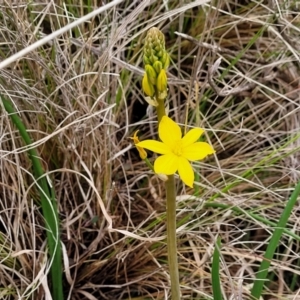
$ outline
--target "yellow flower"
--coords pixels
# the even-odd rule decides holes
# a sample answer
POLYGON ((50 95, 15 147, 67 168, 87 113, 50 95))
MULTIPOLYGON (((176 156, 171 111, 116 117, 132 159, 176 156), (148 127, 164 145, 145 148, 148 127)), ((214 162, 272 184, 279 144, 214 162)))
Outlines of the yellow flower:
POLYGON ((140 142, 138 138, 137 134, 139 130, 138 130, 134 133, 133 137, 130 137, 133 141, 139 153, 141 159, 143 159, 143 160, 147 158, 147 152, 142 148, 136 145, 140 142))
POLYGON ((190 162, 203 159, 208 155, 216 152, 208 143, 202 142, 196 142, 205 130, 198 128, 191 129, 183 138, 179 125, 167 116, 164 115, 159 125, 159 137, 162 142, 153 140, 145 140, 136 144, 137 147, 141 147, 163 155, 155 159, 154 167, 154 171, 159 174, 171 175, 178 171, 181 180, 189 187, 193 187, 194 179, 194 173, 190 162))

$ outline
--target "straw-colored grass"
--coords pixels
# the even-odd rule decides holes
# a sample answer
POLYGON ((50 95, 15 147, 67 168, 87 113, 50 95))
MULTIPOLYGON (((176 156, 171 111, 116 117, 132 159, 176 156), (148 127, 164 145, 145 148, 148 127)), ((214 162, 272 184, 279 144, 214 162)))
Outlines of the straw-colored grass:
MULTIPOLYGON (((212 299, 211 264, 217 237, 221 237, 220 262, 220 277, 224 299, 250 299, 251 288, 273 230, 268 220, 276 224, 289 197, 299 179, 300 121, 300 67, 300 7, 297 1, 227 1, 124 1, 40 46, 0 70, 0 94, 11 100, 34 142, 49 180, 54 187, 59 210, 63 256, 65 299, 167 299, 170 288, 167 265, 164 185, 140 159, 129 138, 137 128, 141 139, 156 137, 157 127, 155 115, 144 100, 141 85, 143 39, 148 28, 158 26, 166 35, 166 45, 172 59, 169 71, 169 115, 183 125, 187 119, 187 126, 199 126, 206 129, 205 139, 215 147, 216 155, 194 165, 197 181, 193 190, 182 185, 178 179, 178 254, 179 258, 182 299, 212 299), (215 64, 218 58, 222 59, 219 66, 215 64)), ((3 107, 0 122, 1 151, 0 198, 0 299, 51 299, 51 286, 44 220, 25 145, 3 107)), ((58 1, 3 1, 0 5, 0 62, 48 35, 91 12, 103 1, 58 1)), ((299 288, 299 208, 296 204, 271 266, 269 279, 262 299, 300 299, 299 288)))

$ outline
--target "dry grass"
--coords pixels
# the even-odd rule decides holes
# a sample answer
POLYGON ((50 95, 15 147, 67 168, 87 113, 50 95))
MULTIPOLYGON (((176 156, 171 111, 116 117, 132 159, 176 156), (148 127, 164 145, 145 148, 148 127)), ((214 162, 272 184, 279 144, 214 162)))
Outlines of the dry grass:
MULTIPOLYGON (((249 291, 272 231, 271 227, 252 218, 249 211, 276 223, 299 176, 300 43, 299 38, 300 8, 297 1, 236 2, 226 1, 173 1, 126 1, 44 45, 0 71, 0 93, 11 99, 28 129, 42 158, 44 166, 55 187, 60 213, 62 242, 64 254, 64 287, 66 299, 167 299, 169 288, 166 262, 164 189, 162 183, 139 159, 128 138, 139 127, 142 139, 156 135, 156 117, 147 107, 141 91, 141 63, 143 39, 148 28, 158 26, 166 35, 167 46, 172 56, 169 91, 170 115, 183 124, 187 107, 189 125, 207 128, 206 138, 215 146, 217 155, 194 165, 198 178, 195 191, 178 184, 178 240, 182 299, 212 299, 211 277, 211 257, 217 235, 222 238, 221 280, 225 299, 250 299, 249 291), (215 92, 208 80, 208 70, 220 56, 222 60, 212 79, 222 91, 215 92), (175 31, 198 40, 198 44, 179 35, 175 31), (230 207, 240 207, 245 213, 238 213, 230 207)), ((0 299, 48 299, 50 286, 46 279, 48 270, 44 224, 26 150, 18 133, 3 110, 1 119, 0 242, 0 299)), ((96 8, 96 0, 89 6, 82 1, 72 4, 59 0, 52 2, 3 1, 0 6, 0 56, 2 60, 96 8)), ((299 299, 299 240, 284 236, 272 265, 272 272, 264 299, 299 299)), ((289 229, 299 235, 299 208, 295 207, 289 223, 289 229)))

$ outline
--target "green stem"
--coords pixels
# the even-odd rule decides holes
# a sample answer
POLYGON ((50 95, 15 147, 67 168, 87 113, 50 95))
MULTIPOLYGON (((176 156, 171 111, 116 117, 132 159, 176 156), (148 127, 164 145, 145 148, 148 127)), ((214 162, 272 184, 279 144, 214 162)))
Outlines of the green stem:
POLYGON ((158 106, 156 108, 158 119, 158 124, 159 124, 162 118, 165 114, 165 111, 164 100, 157 100, 159 98, 156 98, 156 99, 158 103, 158 106))
POLYGON ((175 180, 174 175, 169 175, 165 185, 166 185, 167 205, 167 214, 166 212, 167 220, 167 237, 168 259, 170 276, 171 284, 171 292, 172 300, 181 300, 180 294, 178 262, 177 257, 177 249, 176 226, 176 193, 175 180))
MULTIPOLYGON (((45 219, 45 224, 50 257, 52 261, 51 270, 53 299, 58 300, 63 300, 62 275, 62 258, 60 242, 58 213, 54 190, 48 183, 38 154, 35 148, 32 148, 28 150, 29 157, 32 163, 34 176, 36 180, 40 196, 43 215, 45 219)), ((9 100, 1 97, 2 102, 4 107, 12 121, 18 129, 23 140, 27 146, 33 145, 31 139, 22 121, 15 111, 9 100)))
MULTIPOLYGON (((177 254, 177 247, 176 224, 176 188, 174 175, 169 175, 167 180, 165 184, 167 200, 166 210, 167 224, 167 241, 168 257, 169 269, 171 285, 171 300, 181 300, 180 293, 179 276, 179 272, 177 254)), ((156 108, 158 119, 158 125, 165 114, 165 105, 164 100, 158 100, 158 96, 157 99, 158 105, 156 108)))
POLYGON ((149 168, 150 169, 154 172, 154 168, 152 164, 151 163, 148 158, 145 158, 144 160, 146 164, 149 168))

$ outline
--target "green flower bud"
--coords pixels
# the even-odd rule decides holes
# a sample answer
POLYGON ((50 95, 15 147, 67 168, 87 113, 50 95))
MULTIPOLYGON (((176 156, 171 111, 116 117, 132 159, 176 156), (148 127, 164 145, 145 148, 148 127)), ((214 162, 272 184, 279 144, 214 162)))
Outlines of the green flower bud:
POLYGON ((162 93, 163 92, 167 91, 167 77, 166 73, 164 69, 162 69, 159 74, 157 78, 157 84, 156 84, 158 91, 162 93))
POLYGON ((168 54, 165 48, 165 39, 163 33, 157 28, 153 26, 147 33, 145 40, 145 44, 143 52, 143 61, 145 65, 145 74, 142 81, 142 87, 144 92, 147 96, 151 97, 156 96, 152 100, 155 98, 163 100, 167 97, 167 78, 166 71, 169 65, 170 59, 168 54))
POLYGON ((162 67, 163 67, 161 62, 160 61, 156 61, 155 63, 154 61, 153 67, 157 75, 158 74, 159 74, 162 69, 162 67))
POLYGON ((168 68, 170 63, 170 59, 168 54, 169 53, 165 52, 161 60, 163 63, 163 67, 166 71, 167 69, 168 68))
POLYGON ((146 56, 144 56, 143 59, 144 65, 147 65, 151 63, 149 58, 146 56))
POLYGON ((155 70, 151 65, 146 65, 145 67, 145 71, 148 77, 148 80, 152 83, 150 84, 155 85, 157 80, 157 74, 158 74, 155 70))
POLYGON ((155 91, 154 87, 151 83, 148 78, 147 73, 145 73, 142 81, 142 86, 144 93, 148 96, 152 97, 154 95, 155 91))
POLYGON ((160 61, 164 67, 165 64, 166 66, 165 62, 167 51, 166 53, 165 46, 165 39, 163 34, 158 28, 154 27, 147 32, 147 35, 145 40, 144 53, 144 57, 143 59, 145 64, 149 64, 149 62, 153 65, 156 61, 160 61))

